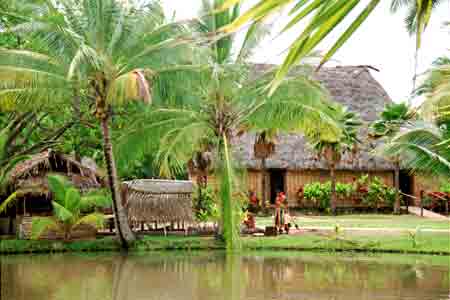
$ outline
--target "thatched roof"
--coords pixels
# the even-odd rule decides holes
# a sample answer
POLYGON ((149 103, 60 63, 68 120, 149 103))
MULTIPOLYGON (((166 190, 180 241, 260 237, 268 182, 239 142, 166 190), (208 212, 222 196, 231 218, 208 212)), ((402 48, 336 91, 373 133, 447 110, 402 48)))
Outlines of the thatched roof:
MULTIPOLYGON (((351 111, 358 113, 363 121, 367 124, 377 119, 378 115, 382 112, 386 104, 392 102, 385 90, 374 78, 367 67, 344 66, 346 67, 323 68, 316 74, 316 78, 328 89, 334 100, 344 105, 351 111)), ((301 135, 291 134, 282 134, 277 139, 275 154, 266 160, 266 168, 298 170, 328 169, 326 161, 317 159, 317 155, 301 135)), ((376 145, 374 141, 367 141, 367 126, 360 131, 360 139, 367 144, 360 145, 358 153, 352 157, 348 154, 344 155, 341 162, 336 168, 343 170, 356 170, 365 171, 372 170, 376 171, 393 170, 393 165, 383 159, 374 156, 371 152, 376 145)), ((255 139, 254 134, 247 134, 235 142, 234 152, 245 168, 256 169, 261 169, 261 160, 254 158, 253 147, 255 139)), ((274 66, 268 65, 255 65, 256 72, 263 72, 274 66)))
POLYGON ((46 151, 33 155, 28 159, 20 163, 11 171, 8 183, 8 190, 15 190, 19 189, 44 194, 48 194, 48 188, 47 175, 53 173, 63 175, 71 181, 74 185, 82 190, 86 190, 94 188, 99 188, 101 185, 101 179, 99 174, 91 168, 83 165, 71 157, 51 150, 46 151))
POLYGON ((128 209, 128 215, 131 221, 144 222, 177 222, 182 221, 189 222, 193 221, 192 199, 193 187, 193 183, 189 181, 163 180, 156 180, 145 179, 126 182, 127 190, 126 205, 128 209))

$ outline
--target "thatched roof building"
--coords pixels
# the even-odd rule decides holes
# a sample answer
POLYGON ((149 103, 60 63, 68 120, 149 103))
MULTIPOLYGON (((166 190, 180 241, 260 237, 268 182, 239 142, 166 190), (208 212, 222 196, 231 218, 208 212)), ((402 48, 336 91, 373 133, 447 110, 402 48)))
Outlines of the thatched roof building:
POLYGON ((83 192, 92 189, 103 187, 103 181, 100 174, 94 169, 78 162, 70 156, 50 150, 30 156, 30 158, 16 165, 10 174, 6 187, 5 193, 0 196, 0 204, 12 193, 16 191, 20 191, 18 198, 14 205, 8 208, 7 211, 0 215, 0 234, 5 233, 11 234, 19 232, 24 237, 28 237, 31 230, 31 217, 36 216, 46 216, 52 214, 52 206, 51 202, 52 196, 47 179, 49 174, 58 174, 68 179, 72 184, 83 192))
MULTIPOLYGON (((342 66, 344 67, 323 68, 313 76, 329 91, 333 100, 346 106, 348 110, 357 113, 365 124, 360 131, 360 139, 364 143, 358 146, 357 153, 345 153, 337 167, 336 174, 339 182, 352 182, 362 175, 377 176, 387 184, 393 185, 393 177, 394 166, 388 161, 374 155, 372 151, 379 142, 367 139, 368 125, 375 120, 384 109, 385 105, 392 101, 381 85, 375 80, 370 71, 371 67, 363 66, 342 66)), ((248 191, 256 192, 259 199, 274 200, 277 191, 285 191, 290 205, 294 206, 301 205, 299 201, 299 193, 305 184, 317 181, 323 182, 330 180, 328 163, 319 157, 301 134, 281 134, 277 137, 274 149, 265 161, 265 168, 266 172, 262 172, 264 162, 254 153, 255 145, 255 134, 248 133, 235 140, 233 149, 235 156, 243 167, 248 170, 248 191)), ((257 75, 268 71, 275 67, 272 65, 259 64, 254 66, 257 75)), ((214 178, 209 178, 209 182, 214 182, 214 178)), ((299 72, 301 69, 292 72, 299 72)))
POLYGON ((102 179, 99 173, 94 169, 78 162, 70 156, 50 150, 33 155, 28 159, 20 163, 11 171, 7 187, 8 192, 12 192, 17 190, 21 190, 25 193, 39 194, 48 196, 49 192, 47 180, 47 176, 53 173, 62 175, 69 179, 72 183, 82 191, 101 187, 102 183, 102 179))
POLYGON ((160 223, 193 222, 192 198, 193 186, 192 181, 160 180, 143 179, 125 182, 124 202, 128 210, 128 216, 131 222, 139 222, 150 223, 155 222, 160 223))
MULTIPOLYGON (((345 106, 351 111, 358 113, 361 119, 367 124, 375 120, 383 110, 386 104, 392 102, 385 90, 374 78, 367 67, 344 66, 346 67, 324 68, 317 73, 316 77, 330 93, 333 99, 345 106)), ((318 160, 316 154, 303 136, 295 134, 282 134, 277 137, 276 149, 274 154, 266 160, 266 166, 270 169, 311 170, 329 170, 325 160, 318 160)), ((358 148, 358 152, 354 155, 346 154, 337 166, 338 170, 361 171, 375 170, 382 171, 389 171, 394 169, 392 164, 382 158, 374 156, 371 152, 377 144, 373 141, 367 141, 367 128, 361 128, 361 141, 367 142, 358 148)), ((236 144, 234 148, 241 163, 247 168, 255 170, 261 169, 261 160, 256 158, 253 151, 253 147, 255 140, 254 134, 245 134, 236 144)), ((262 72, 274 66, 268 65, 255 65, 256 72, 262 72)))

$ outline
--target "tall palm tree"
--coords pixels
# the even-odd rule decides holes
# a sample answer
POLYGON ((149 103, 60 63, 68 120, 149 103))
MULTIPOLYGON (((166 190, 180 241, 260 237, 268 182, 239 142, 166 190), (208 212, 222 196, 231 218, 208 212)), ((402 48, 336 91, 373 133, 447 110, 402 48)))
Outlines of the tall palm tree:
MULTIPOLYGON (((383 139, 385 143, 389 143, 389 140, 393 138, 400 130, 402 128, 407 126, 414 120, 416 113, 409 110, 409 107, 403 103, 398 104, 394 103, 386 106, 384 110, 381 114, 379 120, 375 121, 371 126, 369 134, 372 137, 378 139, 383 139)), ((394 180, 396 192, 396 199, 394 207, 394 213, 400 213, 400 164, 402 156, 401 155, 397 155, 389 158, 393 161, 395 167, 394 172, 394 180)))
MULTIPOLYGON (((243 130, 252 130, 259 131, 268 127, 288 129, 301 129, 311 134, 319 130, 324 131, 334 125, 331 118, 323 112, 325 108, 324 102, 329 97, 318 84, 304 76, 293 77, 285 80, 278 91, 269 99, 266 94, 265 87, 270 80, 271 72, 255 73, 255 67, 245 61, 246 54, 251 52, 259 39, 257 35, 265 24, 259 23, 249 29, 243 42, 239 44, 234 35, 224 37, 212 42, 202 53, 203 61, 207 63, 199 70, 197 75, 176 84, 184 94, 184 101, 173 106, 163 105, 156 109, 152 107, 144 119, 137 122, 134 133, 123 138, 122 143, 128 151, 143 148, 148 141, 155 139, 160 141, 159 158, 160 170, 164 173, 170 170, 169 166, 175 156, 180 161, 190 161, 194 154, 210 148, 212 153, 212 168, 220 182, 217 196, 221 201, 221 234, 229 250, 239 246, 237 216, 239 182, 235 178, 237 174, 232 148, 233 142, 237 142, 237 134, 243 130), (133 147, 128 147, 130 139, 134 141, 133 147), (194 85, 197 89, 189 89, 194 85), (190 80, 196 83, 191 85, 190 80)), ((225 1, 203 1, 203 16, 197 25, 198 30, 207 35, 226 25, 231 23, 239 17, 240 6, 236 5, 218 14, 211 13, 222 5, 225 1)), ((133 153, 128 153, 128 158, 133 159, 133 153)))
POLYGON ((421 41, 421 35, 416 33, 426 30, 427 24, 427 19, 429 19, 431 14, 433 10, 441 4, 447 0, 429 0, 424 6, 420 1, 414 0, 392 0, 391 7, 391 11, 394 13, 398 12, 401 8, 407 8, 407 15, 405 21, 406 28, 411 35, 416 34, 416 45, 415 64, 413 82, 413 91, 416 89, 417 75, 419 60, 419 52, 421 41))
POLYGON ((435 61, 422 85, 416 91, 417 95, 425 97, 425 102, 420 106, 419 115, 426 121, 417 121, 409 122, 398 131, 379 151, 383 155, 393 157, 400 156, 402 160, 402 165, 414 171, 418 171, 440 175, 447 179, 450 178, 450 110, 450 92, 450 60, 446 57, 442 57, 435 61))
POLYGON ((255 138, 254 149, 254 154, 256 158, 261 159, 262 183, 262 206, 265 207, 267 199, 266 198, 267 194, 267 190, 266 186, 267 186, 266 180, 267 178, 266 159, 273 155, 275 153, 276 143, 275 145, 276 130, 272 130, 264 130, 258 133, 255 138))
MULTIPOLYGON (((346 29, 326 53, 321 62, 320 66, 330 59, 348 40, 366 20, 382 0, 370 0, 369 2, 361 0, 338 1, 324 0, 260 0, 231 24, 223 28, 223 32, 232 32, 248 23, 259 22, 268 16, 294 3, 289 10, 289 23, 282 29, 282 33, 296 26, 303 26, 303 22, 306 18, 310 17, 302 31, 291 45, 289 51, 272 84, 271 92, 273 92, 280 83, 283 77, 287 75, 288 71, 319 45, 326 37, 335 32, 336 28, 345 20, 350 22, 346 29)), ((396 9, 402 5, 407 5, 412 8, 409 16, 414 25, 417 43, 416 48, 421 46, 421 37, 429 22, 434 7, 444 1, 428 0, 392 0, 392 8, 396 9)), ((226 0, 221 9, 225 9, 245 0, 226 0)))
POLYGON ((331 187, 331 209, 334 216, 337 212, 337 201, 336 186, 337 180, 335 171, 338 163, 341 161, 341 158, 345 151, 354 151, 356 146, 359 142, 358 135, 359 127, 363 124, 355 113, 349 111, 344 107, 338 104, 334 104, 333 108, 335 112, 334 116, 337 123, 341 130, 341 134, 332 139, 320 137, 311 140, 317 153, 325 158, 330 169, 331 187))
POLYGON ((180 57, 189 64, 189 51, 184 52, 175 46, 187 43, 176 36, 184 33, 183 26, 166 22, 162 8, 157 1, 151 1, 140 7, 127 6, 116 0, 62 0, 56 7, 47 2, 49 14, 18 25, 15 30, 31 34, 36 41, 33 49, 29 51, 0 50, 0 77, 2 81, 2 96, 12 98, 20 102, 37 103, 47 102, 56 105, 67 105, 69 99, 73 99, 75 91, 81 92, 92 104, 95 115, 101 125, 103 135, 104 155, 113 202, 117 234, 122 246, 126 249, 135 238, 128 224, 126 212, 121 199, 109 125, 115 104, 120 106, 130 100, 140 99, 150 104, 153 79, 163 72, 170 72, 180 61, 180 57))

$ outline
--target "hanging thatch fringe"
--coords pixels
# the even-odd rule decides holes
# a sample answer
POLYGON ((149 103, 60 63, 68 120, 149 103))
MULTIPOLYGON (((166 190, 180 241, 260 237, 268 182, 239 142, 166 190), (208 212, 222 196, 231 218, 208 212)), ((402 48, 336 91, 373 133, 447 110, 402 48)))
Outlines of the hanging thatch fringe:
POLYGON ((156 222, 160 223, 171 222, 193 222, 192 199, 193 185, 192 181, 150 180, 137 180, 124 183, 127 185, 127 201, 128 215, 131 222, 156 222))

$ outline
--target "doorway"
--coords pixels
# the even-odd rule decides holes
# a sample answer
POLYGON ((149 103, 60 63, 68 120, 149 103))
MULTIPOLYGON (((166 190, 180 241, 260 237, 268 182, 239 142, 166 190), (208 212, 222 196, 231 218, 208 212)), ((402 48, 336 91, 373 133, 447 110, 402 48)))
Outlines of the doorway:
MULTIPOLYGON (((400 190, 403 194, 412 195, 413 195, 414 192, 413 187, 413 176, 407 171, 401 171, 399 175, 399 186, 400 190)), ((403 197, 404 202, 408 201, 408 203, 411 203, 412 198, 404 196, 403 197)))
POLYGON ((285 183, 286 171, 281 169, 271 169, 270 171, 269 169, 270 179, 270 203, 273 204, 275 203, 275 199, 277 195, 278 192, 285 192, 285 183))

